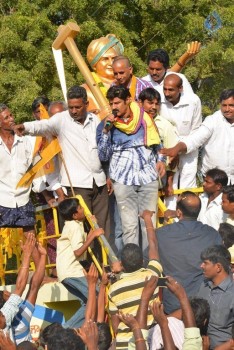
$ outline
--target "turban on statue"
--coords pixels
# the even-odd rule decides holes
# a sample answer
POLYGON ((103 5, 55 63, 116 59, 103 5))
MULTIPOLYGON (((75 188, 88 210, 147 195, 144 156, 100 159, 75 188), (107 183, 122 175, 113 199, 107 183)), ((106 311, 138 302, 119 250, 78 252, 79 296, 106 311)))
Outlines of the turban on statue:
POLYGON ((116 51, 116 56, 122 55, 124 51, 124 48, 120 40, 118 40, 114 34, 109 34, 104 37, 102 37, 98 39, 93 40, 89 45, 87 49, 87 59, 92 69, 104 54, 106 52, 111 48, 114 48, 116 51))

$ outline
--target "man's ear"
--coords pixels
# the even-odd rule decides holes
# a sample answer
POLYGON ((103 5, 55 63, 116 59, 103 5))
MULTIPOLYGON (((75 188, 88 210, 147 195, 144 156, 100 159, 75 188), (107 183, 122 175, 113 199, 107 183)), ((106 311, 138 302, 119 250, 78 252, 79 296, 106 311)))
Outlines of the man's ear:
POLYGON ((78 213, 77 212, 72 215, 73 220, 76 220, 77 219, 77 215, 78 213))
POLYGON ((126 102, 127 106, 128 105, 132 102, 132 97, 127 97, 126 102))
POLYGON ((176 209, 176 214, 177 218, 180 218, 182 215, 182 211, 180 209, 176 209))
POLYGON ((217 271, 219 273, 223 271, 223 267, 220 263, 216 263, 217 271))
POLYGON ((142 100, 138 100, 138 103, 141 108, 143 107, 143 103, 142 100))
POLYGON ((85 103, 87 108, 88 108, 89 104, 89 103, 88 99, 85 103))
POLYGON ((179 88, 180 95, 183 91, 183 86, 182 84, 179 88))

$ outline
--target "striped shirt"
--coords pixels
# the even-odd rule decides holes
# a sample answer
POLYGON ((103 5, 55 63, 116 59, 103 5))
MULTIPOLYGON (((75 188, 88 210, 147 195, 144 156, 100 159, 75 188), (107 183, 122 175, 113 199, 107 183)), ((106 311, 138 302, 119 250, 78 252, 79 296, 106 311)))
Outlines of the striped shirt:
POLYGON ((11 340, 15 340, 14 339, 12 332, 12 323, 15 316, 18 312, 19 310, 19 306, 22 300, 20 296, 12 293, 9 298, 5 303, 1 309, 0 308, 0 312, 5 318, 6 326, 4 330, 5 332, 9 332, 11 340))
POLYGON ((111 179, 125 185, 135 185, 139 186, 148 184, 158 179, 158 174, 156 168, 156 164, 159 160, 165 163, 166 159, 162 154, 158 153, 162 146, 161 145, 157 145, 150 147, 145 147, 144 136, 144 128, 142 125, 135 134, 127 134, 121 131, 114 126, 111 129, 107 134, 102 132, 104 125, 103 120, 97 127, 97 139, 99 159, 103 162, 110 161, 109 172, 111 179))
MULTIPOLYGON (((137 81, 136 87, 135 100, 137 101, 141 92, 145 89, 151 87, 151 88, 153 87, 151 83, 146 81, 147 80, 144 80, 140 78, 136 77, 137 81)), ((129 87, 130 89, 130 86, 129 87)))
POLYGON ((33 338, 31 338, 30 328, 30 324, 33 312, 34 312, 35 306, 30 303, 29 301, 25 300, 20 304, 19 309, 19 311, 15 317, 12 325, 13 335, 14 333, 15 342, 17 345, 24 341, 29 341, 33 338))
MULTIPOLYGON (((155 260, 151 260, 148 265, 146 269, 142 268, 138 270, 131 273, 123 273, 120 278, 120 280, 114 283, 110 288, 108 297, 109 303, 109 311, 111 315, 115 315, 120 309, 124 314, 129 313, 135 316, 137 312, 145 282, 145 278, 154 275, 161 276, 162 271, 162 267, 160 263, 155 260)), ((118 328, 116 340, 116 349, 128 349, 128 343, 132 336, 132 333, 128 327, 122 322, 120 322, 118 328)), ((153 316, 149 308, 147 322, 148 328, 152 325, 154 321, 153 316)), ((155 300, 158 296, 158 288, 156 288, 151 300, 155 300)))
MULTIPOLYGON (((184 341, 184 331, 185 329, 183 321, 180 320, 174 317, 167 317, 168 323, 169 328, 175 345, 178 350, 182 350, 183 345, 184 341)), ((152 328, 150 329, 148 337, 148 341, 150 345, 150 349, 155 350, 162 349, 164 346, 161 330, 161 329, 158 323, 152 328)))
MULTIPOLYGON (((138 98, 141 92, 145 89, 150 87, 153 88, 153 87, 152 83, 141 78, 136 77, 136 86, 135 95, 134 97, 135 101, 138 101, 138 98)), ((130 89, 132 89, 131 88, 132 78, 127 88, 130 89)), ((112 86, 116 86, 116 84, 115 82, 110 85, 112 86)), ((132 97, 133 99, 133 96, 132 97)))

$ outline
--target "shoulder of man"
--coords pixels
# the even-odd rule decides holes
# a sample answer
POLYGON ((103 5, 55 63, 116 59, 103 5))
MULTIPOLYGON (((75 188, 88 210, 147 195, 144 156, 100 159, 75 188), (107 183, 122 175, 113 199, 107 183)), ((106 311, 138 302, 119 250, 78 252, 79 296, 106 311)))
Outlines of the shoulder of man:
POLYGON ((101 123, 101 119, 95 114, 91 112, 87 112, 87 119, 88 119, 97 126, 101 123))
POLYGON ((214 126, 223 122, 224 121, 224 117, 221 112, 221 110, 219 110, 217 111, 211 115, 206 116, 203 122, 201 123, 204 125, 210 128, 214 127, 214 126))
POLYGON ((194 93, 188 92, 190 93, 184 92, 181 95, 181 99, 182 97, 183 101, 187 102, 187 103, 192 105, 193 104, 195 106, 202 103, 201 102, 201 101, 198 95, 194 93))
POLYGON ((150 74, 147 75, 143 77, 139 79, 141 79, 148 82, 151 82, 151 78, 150 74))
POLYGON ((162 235, 166 233, 166 232, 170 232, 173 231, 174 227, 177 226, 178 226, 179 221, 177 222, 173 222, 172 224, 166 225, 161 227, 156 230, 157 235, 162 235))
POLYGON ((197 221, 198 225, 198 231, 199 231, 204 234, 209 235, 209 236, 211 240, 211 246, 212 244, 212 239, 216 241, 217 240, 221 242, 215 244, 222 244, 222 239, 218 231, 214 228, 210 226, 199 221, 197 221))
POLYGON ((141 84, 146 86, 147 87, 153 87, 153 86, 151 82, 146 80, 143 78, 136 77, 137 81, 139 81, 141 84))

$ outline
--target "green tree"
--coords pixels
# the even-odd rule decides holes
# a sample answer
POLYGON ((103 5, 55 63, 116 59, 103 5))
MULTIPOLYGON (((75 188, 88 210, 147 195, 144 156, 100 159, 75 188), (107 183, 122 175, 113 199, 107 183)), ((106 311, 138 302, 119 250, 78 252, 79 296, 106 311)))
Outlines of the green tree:
MULTIPOLYGON (((199 39, 202 43, 201 53, 187 65, 184 72, 192 84, 195 91, 202 99, 204 116, 217 109, 218 97, 221 90, 232 87, 234 71, 233 21, 234 5, 228 0, 217 0, 213 2, 209 0, 114 0, 69 0, 65 2, 61 0, 27 0, 2 0, 0 6, 0 90, 1 102, 7 103, 16 115, 18 121, 31 119, 31 104, 34 98, 40 95, 46 95, 51 99, 61 99, 62 95, 52 54, 51 46, 56 36, 58 26, 69 21, 76 21, 80 27, 80 32, 76 39, 77 44, 83 56, 86 57, 86 49, 91 40, 109 33, 115 33, 123 42, 125 49, 125 54, 129 56, 133 64, 136 75, 141 76, 145 75, 146 69, 145 61, 148 51, 158 47, 162 47, 169 51, 172 65, 186 49, 186 43, 199 39), (221 19, 221 27, 213 31, 207 30, 204 26, 205 19, 215 11, 221 19)), ((64 52, 64 61, 67 83, 68 87, 75 83, 82 83, 83 79, 76 66, 67 52, 64 52)), ((215 28, 217 20, 211 16, 215 28)))

